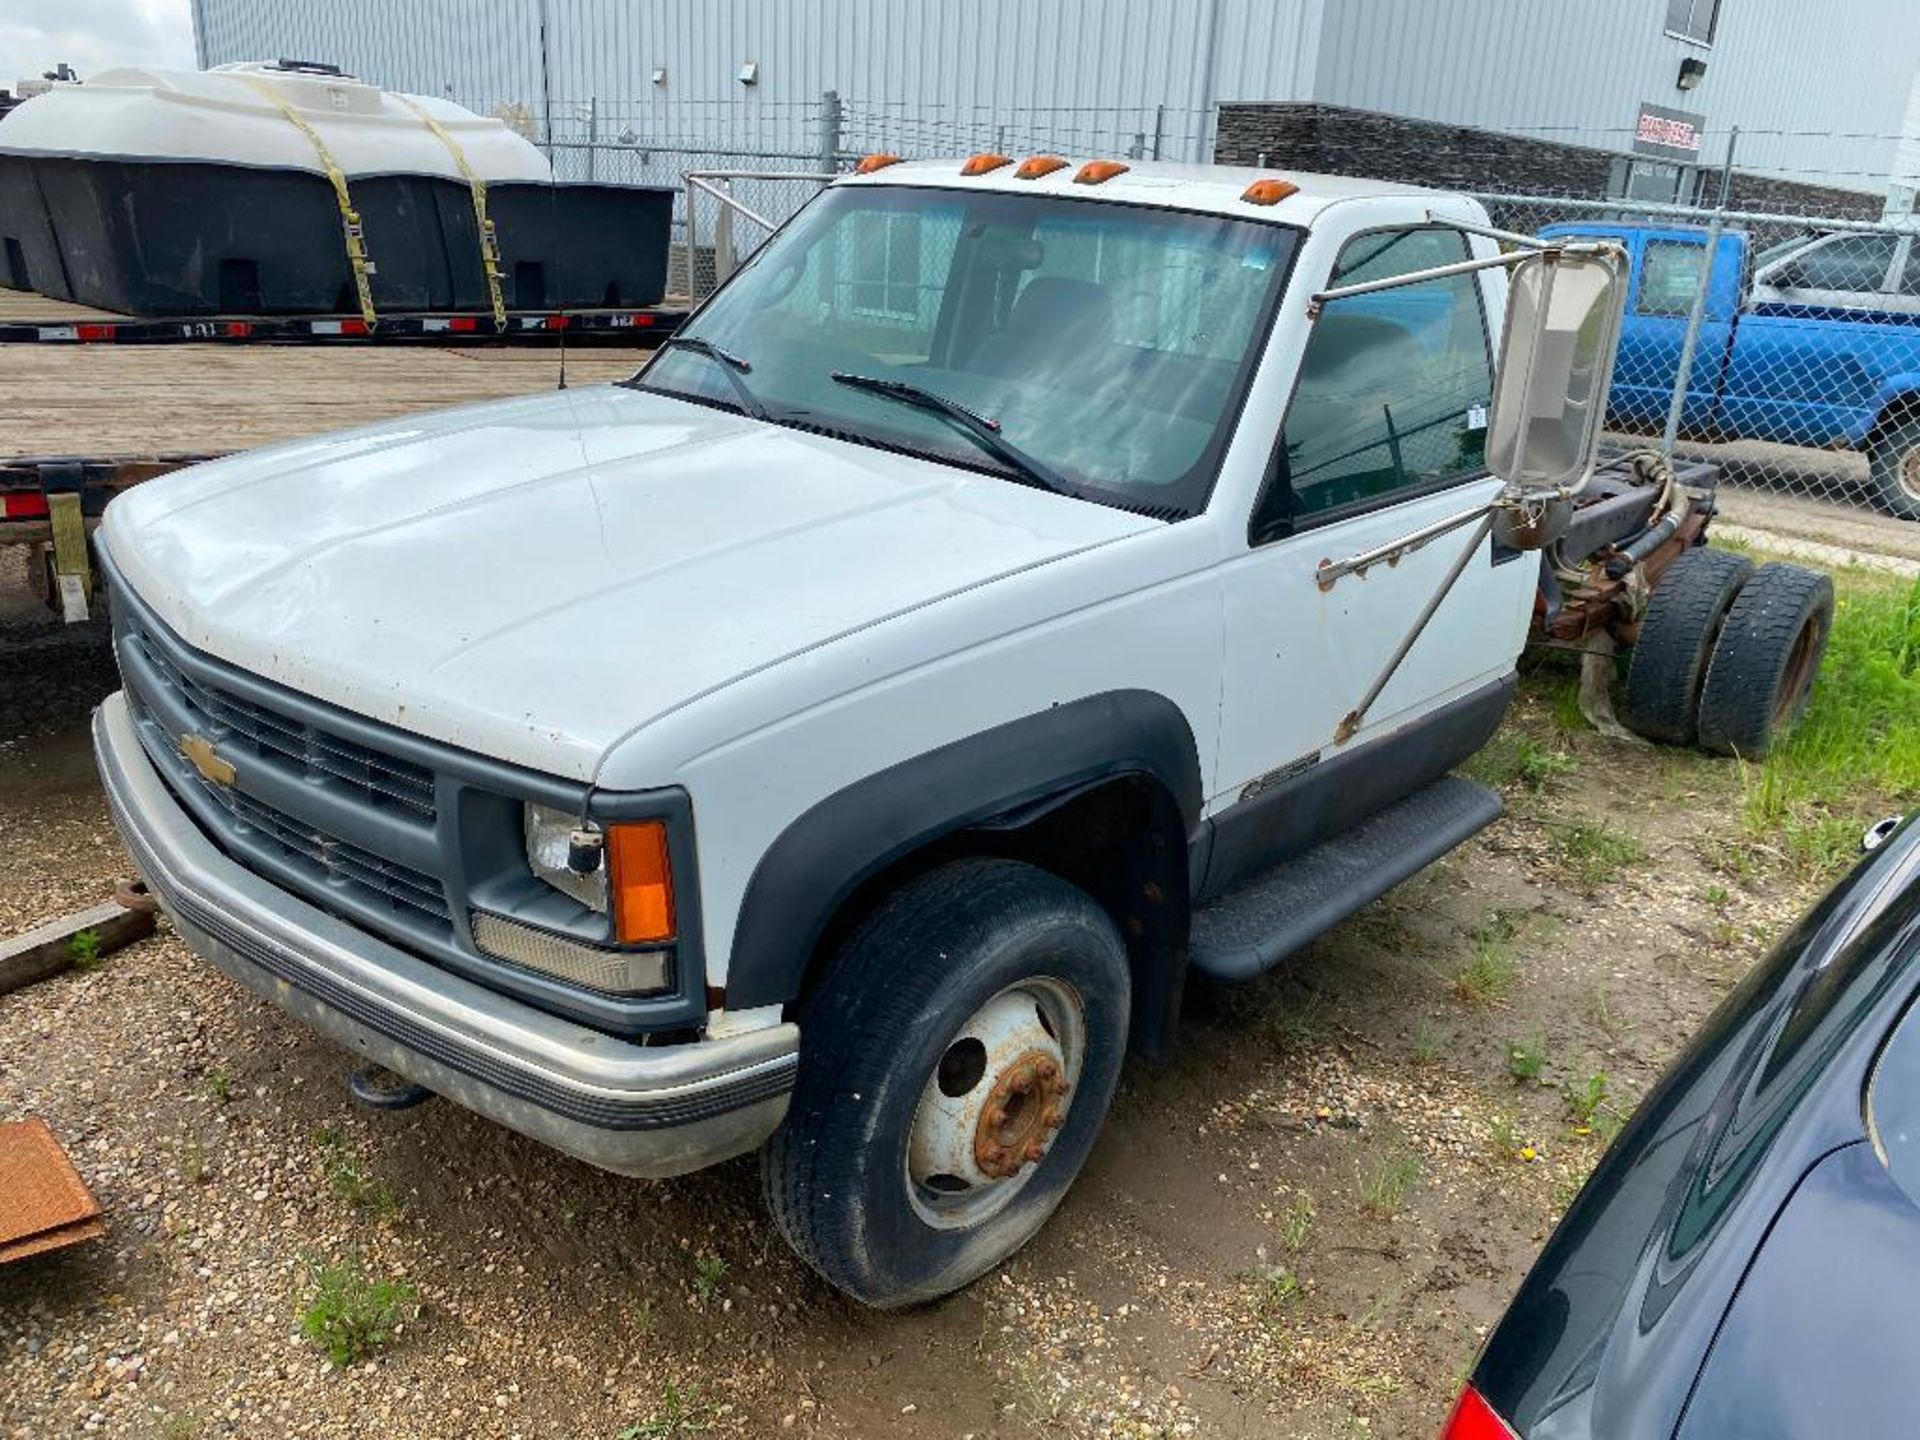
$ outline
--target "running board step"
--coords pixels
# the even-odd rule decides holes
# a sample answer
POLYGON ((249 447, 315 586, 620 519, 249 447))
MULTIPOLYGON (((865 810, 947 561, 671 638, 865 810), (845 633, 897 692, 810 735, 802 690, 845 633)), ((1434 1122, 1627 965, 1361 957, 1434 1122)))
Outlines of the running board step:
POLYGON ((1217 981, 1242 981, 1262 973, 1493 822, 1501 814, 1502 802, 1494 790, 1465 778, 1448 775, 1302 855, 1262 872, 1192 915, 1191 963, 1194 970, 1217 981))

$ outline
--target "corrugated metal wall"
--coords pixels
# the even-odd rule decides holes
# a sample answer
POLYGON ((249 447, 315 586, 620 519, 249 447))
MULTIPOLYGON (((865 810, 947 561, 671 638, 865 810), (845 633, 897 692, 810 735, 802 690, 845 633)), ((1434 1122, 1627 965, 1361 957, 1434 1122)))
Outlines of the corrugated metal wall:
POLYGON ((1740 126, 1739 167, 1854 189, 1878 190, 1892 162, 1920 49, 1916 0, 1722 0, 1716 43, 1708 49, 1664 34, 1668 0, 1449 0, 1341 0, 1327 5, 1315 97, 1327 103, 1524 133, 1617 150, 1628 149, 1641 101, 1707 115, 1706 161, 1718 162, 1730 127, 1740 126), (1690 56, 1706 61, 1707 73, 1697 88, 1683 93, 1675 87, 1681 61, 1690 56))
POLYGON ((1641 101, 1707 113, 1714 134, 1742 125, 1742 166, 1873 190, 1893 159, 1894 141, 1833 138, 1898 134, 1920 46, 1906 0, 1723 0, 1719 40, 1707 50, 1662 35, 1668 0, 968 0, 249 0, 193 0, 203 62, 292 55, 334 61, 381 85, 449 95, 482 109, 519 101, 538 121, 549 98, 558 140, 631 135, 641 151, 807 157, 820 153, 820 94, 835 89, 845 104, 844 149, 1127 151, 1159 134, 1166 157, 1204 158, 1214 100, 1307 99, 1624 149, 1641 101), (1708 61, 1704 84, 1684 94, 1673 83, 1683 55, 1708 61), (538 39, 543 18, 550 38, 551 95, 543 98, 538 39), (735 76, 745 62, 758 63, 758 84, 743 87, 735 76))
POLYGON ((543 12, 549 31, 555 135, 578 131, 591 98, 602 135, 631 126, 642 143, 690 149, 817 153, 820 96, 831 88, 844 98, 850 149, 884 133, 919 149, 972 149, 1003 135, 1008 145, 1121 150, 1160 127, 1162 152, 1170 158, 1204 158, 1210 136, 1209 36, 1216 37, 1216 83, 1283 96, 1305 93, 1320 0, 969 0, 712 0, 406 0, 195 0, 203 64, 292 54, 337 63, 378 84, 453 96, 484 107, 515 100, 541 114, 538 36, 543 12), (735 77, 746 61, 758 62, 758 83, 743 87, 735 77), (651 82, 657 64, 668 70, 664 86, 651 82))

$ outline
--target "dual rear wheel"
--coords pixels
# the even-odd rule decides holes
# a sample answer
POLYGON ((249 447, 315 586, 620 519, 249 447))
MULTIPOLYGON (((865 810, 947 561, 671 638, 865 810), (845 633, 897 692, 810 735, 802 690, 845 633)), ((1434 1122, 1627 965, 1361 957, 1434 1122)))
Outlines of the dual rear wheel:
POLYGON ((1832 626, 1835 594, 1828 576, 1790 564, 1753 565, 1745 556, 1699 547, 1685 552, 1670 565, 1652 594, 1629 665, 1623 718, 1639 735, 1669 743, 1698 746, 1716 753, 1759 759, 1804 714, 1832 626))

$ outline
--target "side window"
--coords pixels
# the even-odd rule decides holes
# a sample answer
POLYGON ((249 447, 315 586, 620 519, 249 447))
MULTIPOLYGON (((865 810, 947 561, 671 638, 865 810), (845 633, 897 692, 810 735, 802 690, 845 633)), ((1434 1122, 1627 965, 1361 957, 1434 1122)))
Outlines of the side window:
MULTIPOLYGON (((1466 274, 1333 301, 1322 308, 1303 355, 1300 377, 1283 425, 1276 471, 1252 528, 1256 542, 1322 516, 1374 506, 1481 472, 1493 368, 1477 276, 1466 274)), ((1360 235, 1344 247, 1330 284, 1356 284, 1469 259, 1466 237, 1450 229, 1425 227, 1360 235)))
POLYGON ((1883 289, 1898 238, 1891 234, 1842 234, 1808 250, 1789 264, 1778 282, 1789 288, 1846 292, 1876 292, 1883 289))
POLYGON ((1637 310, 1642 315, 1689 317, 1701 279, 1706 255, 1705 247, 1666 241, 1649 241, 1646 247, 1640 280, 1637 310))

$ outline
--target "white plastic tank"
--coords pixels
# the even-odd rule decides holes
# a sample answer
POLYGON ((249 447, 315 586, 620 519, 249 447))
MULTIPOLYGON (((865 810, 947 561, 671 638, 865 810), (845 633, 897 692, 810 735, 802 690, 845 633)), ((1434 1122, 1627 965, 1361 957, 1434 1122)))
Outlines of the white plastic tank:
POLYGON ((0 153, 160 162, 180 161, 326 172, 316 147, 280 106, 288 106, 314 130, 346 176, 416 174, 463 181, 455 156, 421 118, 422 110, 450 133, 481 180, 549 182, 551 167, 538 149, 500 120, 480 115, 443 98, 394 94, 327 67, 246 61, 204 72, 129 66, 106 70, 79 84, 53 85, 0 120, 0 153))

